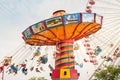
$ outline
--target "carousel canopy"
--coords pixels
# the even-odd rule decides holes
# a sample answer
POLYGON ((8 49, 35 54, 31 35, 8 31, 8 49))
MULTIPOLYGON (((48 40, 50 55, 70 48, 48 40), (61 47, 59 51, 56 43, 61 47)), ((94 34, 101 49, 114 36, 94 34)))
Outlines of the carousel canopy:
POLYGON ((102 21, 102 16, 99 15, 95 13, 81 13, 65 14, 67 13, 63 10, 59 10, 59 11, 54 12, 52 18, 46 19, 30 26, 22 32, 23 36, 23 38, 27 44, 34 45, 39 45, 37 46, 46 45, 54 45, 58 42, 65 40, 70 39, 78 40, 84 37, 96 32, 100 29, 101 29, 102 21))

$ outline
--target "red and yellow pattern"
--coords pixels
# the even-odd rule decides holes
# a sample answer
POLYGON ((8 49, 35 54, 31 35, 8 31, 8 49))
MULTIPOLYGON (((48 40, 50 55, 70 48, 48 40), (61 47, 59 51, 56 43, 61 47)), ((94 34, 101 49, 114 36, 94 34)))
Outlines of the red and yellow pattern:
POLYGON ((63 40, 65 41, 60 41, 62 42, 58 43, 57 47, 58 45, 61 51, 60 54, 56 56, 55 61, 55 67, 58 68, 74 68, 74 59, 70 57, 74 56, 73 55, 73 44, 74 40, 63 40))

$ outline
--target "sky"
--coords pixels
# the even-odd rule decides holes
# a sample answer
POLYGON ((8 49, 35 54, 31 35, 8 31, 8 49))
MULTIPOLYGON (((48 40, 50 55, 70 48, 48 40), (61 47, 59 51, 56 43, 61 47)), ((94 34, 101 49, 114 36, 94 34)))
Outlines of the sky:
POLYGON ((0 40, 1 40, 0 43, 2 46, 0 46, 0 53, 2 54, 9 55, 11 51, 15 49, 15 47, 23 42, 24 42, 21 37, 22 37, 21 33, 28 27, 31 25, 36 23, 40 21, 45 19, 50 18, 53 12, 59 10, 65 10, 69 13, 82 12, 80 11, 84 12, 85 7, 86 3, 87 0, 74 0, 74 2, 71 0, 59 0, 61 1, 55 0, 57 1, 51 0, 28 0, 30 1, 22 0, 1 0, 0 3, 0 27, 1 25, 0 30, 1 35, 0 40))
MULTIPOLYGON (((0 60, 5 56, 9 56, 15 54, 14 52, 18 50, 18 48, 20 45, 24 45, 24 41, 22 38, 22 32, 31 25, 43 20, 50 18, 52 15, 52 13, 58 10, 64 10, 68 13, 74 13, 81 12, 85 12, 85 10, 87 3, 88 0, 46 0, 0 0, 0 34, 1 32, 0 39, 0 60)), ((104 53, 102 54, 108 53, 113 49, 108 46, 111 44, 117 44, 117 43, 120 39, 118 39, 119 35, 120 35, 120 31, 118 23, 120 23, 120 20, 118 16, 120 16, 119 11, 120 13, 119 6, 120 8, 119 1, 115 0, 110 0, 112 1, 106 0, 96 0, 96 3, 97 7, 93 7, 95 11, 96 12, 101 15, 103 15, 103 20, 104 22, 102 27, 104 27, 97 33, 90 37, 93 41, 94 39, 93 44, 95 45, 99 44, 102 48, 104 53)), ((76 67, 81 75, 79 79, 82 80, 84 77, 84 80, 88 80, 87 79, 90 74, 87 71, 88 69, 92 71, 95 66, 92 65, 88 63, 83 66, 87 66, 82 69, 78 67, 76 67)), ((27 77, 30 77, 34 75, 38 75, 39 76, 38 74, 34 73, 33 74, 29 74, 29 76, 24 76, 24 75, 20 73, 20 74, 15 76, 6 74, 6 76, 5 80, 24 80, 29 78, 27 77)), ((20 56, 17 57, 15 61, 16 61, 21 59, 19 57, 25 54, 20 54, 20 56)), ((82 54, 81 56, 76 58, 79 60, 85 56, 83 55, 82 54)), ((46 74, 45 72, 44 72, 40 74, 40 76, 45 76, 46 74)), ((83 49, 80 50, 76 52, 77 53, 79 54, 79 51, 83 52, 82 51, 83 49)), ((47 77, 50 80, 49 74, 47 74, 47 77)), ((81 42, 78 42, 82 45, 80 46, 83 46, 81 42)), ((52 60, 50 59, 49 61, 51 62, 52 60)), ((26 54, 27 56, 30 54, 26 54)), ((42 65, 45 67, 47 66, 42 65)), ((75 55, 78 56, 77 54, 75 55)))

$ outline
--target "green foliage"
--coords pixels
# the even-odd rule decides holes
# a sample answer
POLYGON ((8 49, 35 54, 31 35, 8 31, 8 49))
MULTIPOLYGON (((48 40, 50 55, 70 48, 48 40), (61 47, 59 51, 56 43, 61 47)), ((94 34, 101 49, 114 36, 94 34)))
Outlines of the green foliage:
POLYGON ((119 80, 120 78, 120 66, 115 67, 113 66, 110 66, 106 67, 106 69, 97 71, 96 71, 95 75, 98 80, 119 80))
POLYGON ((36 80, 36 77, 33 77, 28 80, 36 80))
POLYGON ((39 80, 48 80, 43 77, 40 77, 36 79, 39 80))
POLYGON ((43 77, 41 77, 35 78, 37 77, 33 77, 28 80, 48 80, 43 77))

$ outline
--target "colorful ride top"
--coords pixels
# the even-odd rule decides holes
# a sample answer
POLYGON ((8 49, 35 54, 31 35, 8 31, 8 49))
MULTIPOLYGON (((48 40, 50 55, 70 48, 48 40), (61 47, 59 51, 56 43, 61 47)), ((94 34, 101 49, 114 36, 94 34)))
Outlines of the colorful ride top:
POLYGON ((63 10, 60 10, 56 12, 55 11, 53 15, 56 15, 56 16, 53 17, 48 19, 44 20, 32 25, 23 31, 23 38, 25 41, 27 43, 31 45, 39 45, 37 46, 46 45, 56 45, 56 43, 61 41, 71 39, 78 40, 84 37, 85 36, 89 35, 96 32, 97 31, 101 28, 102 20, 102 16, 99 15, 95 13, 79 13, 67 14, 66 15, 65 10, 63 14, 63 10), (57 16, 57 14, 60 12, 62 12, 62 16, 57 16))
POLYGON ((26 29, 22 32, 23 36, 24 37, 22 37, 27 44, 32 45, 40 46, 49 45, 55 45, 58 49, 59 47, 60 53, 58 54, 56 54, 55 61, 55 68, 51 74, 52 80, 61 80, 65 79, 70 80, 78 80, 79 75, 78 74, 74 67, 75 65, 73 50, 73 45, 74 41, 78 40, 84 37, 92 34, 96 32, 100 29, 101 29, 102 21, 102 19, 103 17, 95 13, 91 13, 85 12, 86 13, 81 13, 65 14, 67 13, 63 10, 59 10, 59 11, 54 12, 52 18, 51 18, 44 20, 32 25, 26 29))

